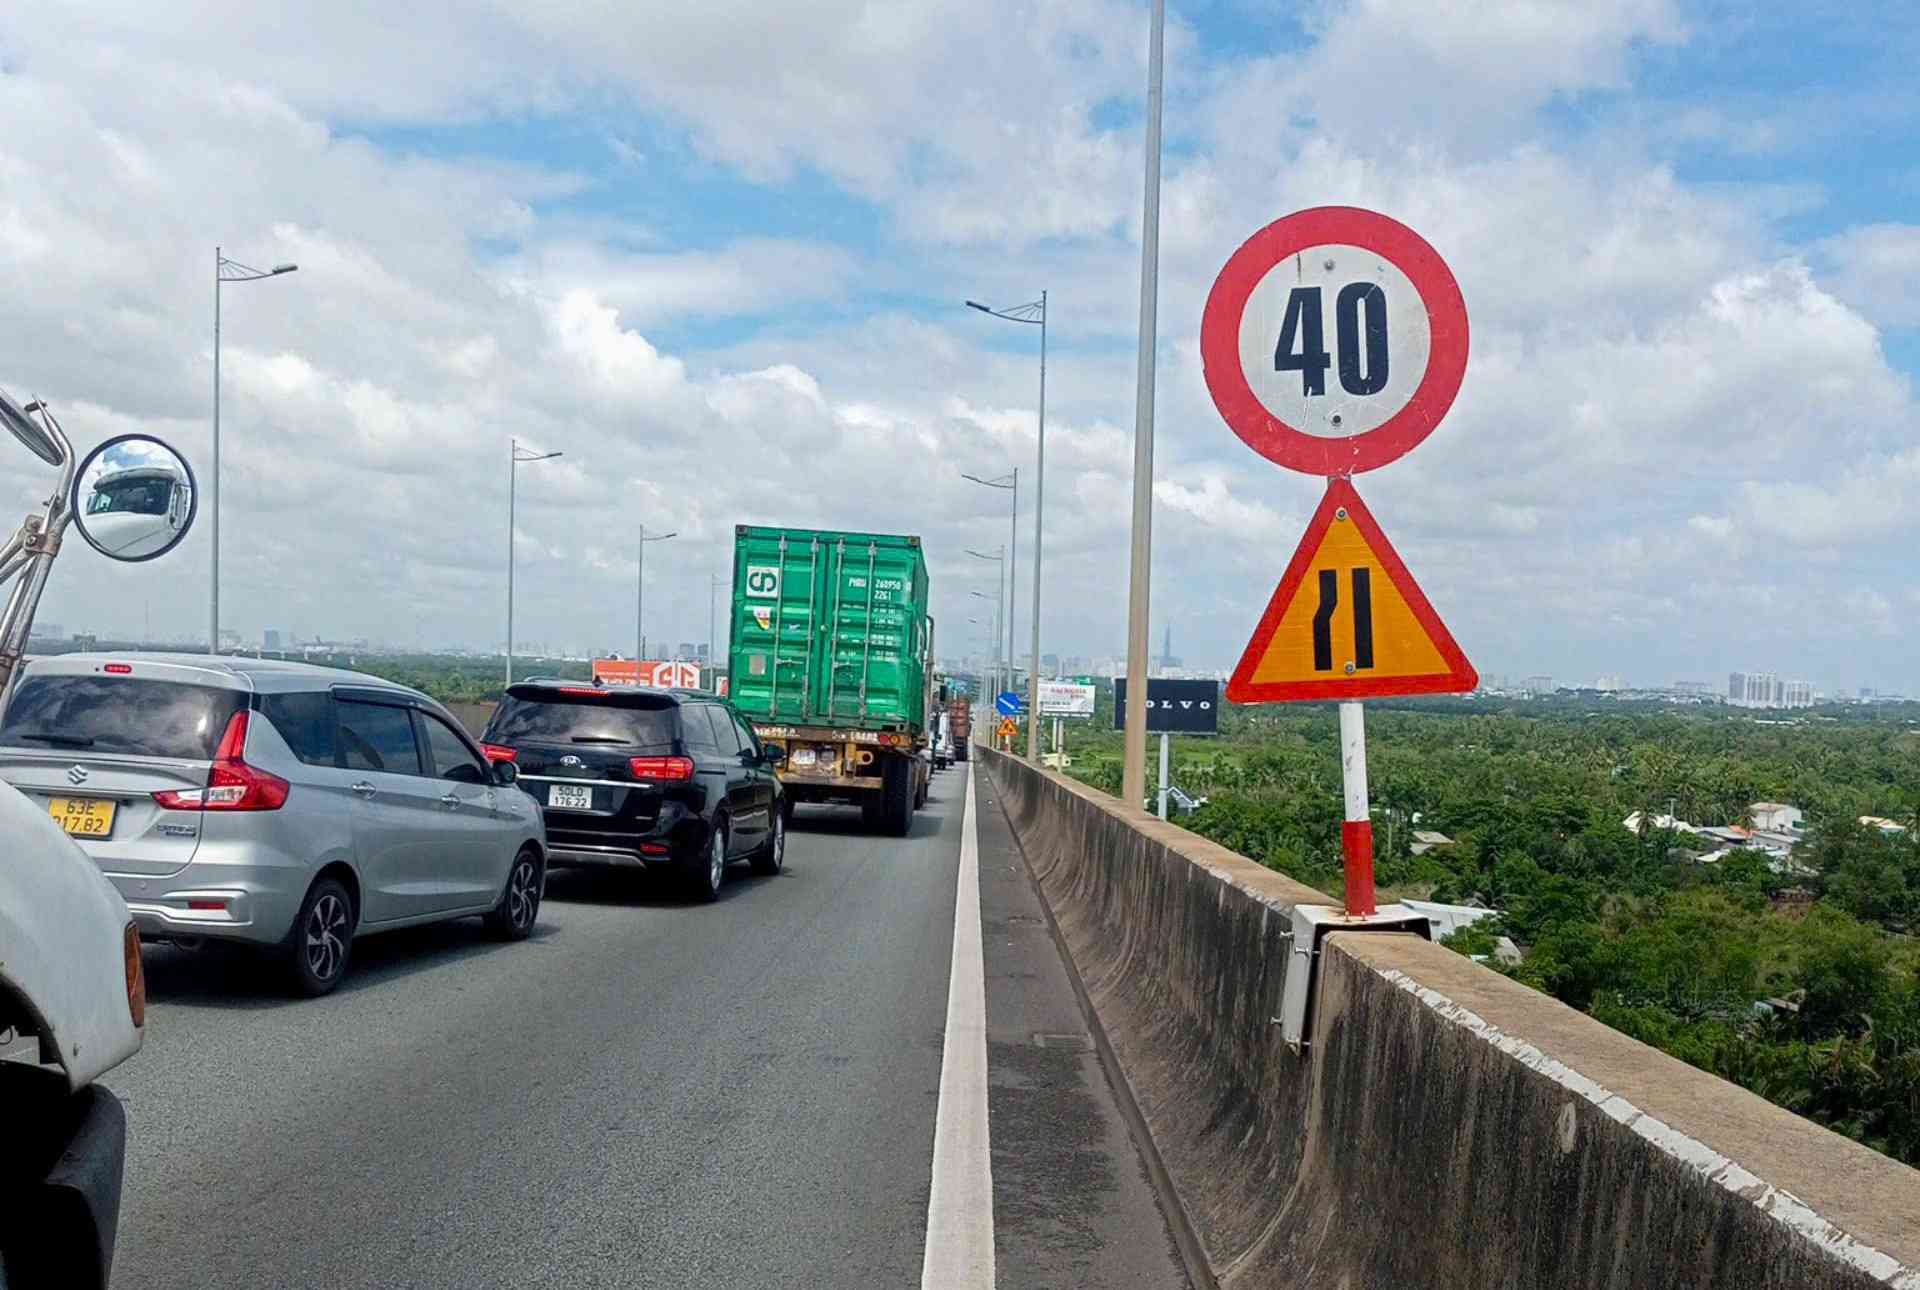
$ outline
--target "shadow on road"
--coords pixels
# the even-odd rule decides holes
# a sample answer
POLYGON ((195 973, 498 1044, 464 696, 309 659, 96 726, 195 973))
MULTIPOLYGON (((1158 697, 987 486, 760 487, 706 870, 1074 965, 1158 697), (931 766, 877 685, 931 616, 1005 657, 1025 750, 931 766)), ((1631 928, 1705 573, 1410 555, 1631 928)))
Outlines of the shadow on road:
MULTIPOLYGON (((643 909, 665 909, 682 908, 691 911, 705 907, 687 897, 678 875, 669 871, 639 871, 630 869, 581 867, 551 870, 547 878, 546 898, 550 901, 643 909)), ((722 888, 717 905, 745 896, 773 880, 753 874, 745 862, 735 862, 728 867, 726 884, 722 888)))
MULTIPOLYGON (((288 982, 288 969, 277 951, 210 942, 200 949, 186 950, 167 942, 147 942, 143 947, 143 968, 150 1000, 177 1006, 267 1009, 317 1002, 295 996, 288 982)), ((527 942, 517 944, 498 941, 474 918, 359 937, 353 945, 346 978, 330 997, 355 994, 422 971, 491 953, 510 953, 526 944, 536 945, 556 934, 552 926, 538 925, 527 942)))
MULTIPOLYGON (((866 824, 858 807, 808 804, 795 807, 790 826, 793 833, 810 835, 860 837, 887 839, 893 836, 877 826, 866 824)), ((947 806, 961 804, 965 791, 965 775, 954 776, 951 771, 937 774, 930 788, 928 802, 916 811, 906 839, 924 838, 937 835, 942 827, 947 806)))

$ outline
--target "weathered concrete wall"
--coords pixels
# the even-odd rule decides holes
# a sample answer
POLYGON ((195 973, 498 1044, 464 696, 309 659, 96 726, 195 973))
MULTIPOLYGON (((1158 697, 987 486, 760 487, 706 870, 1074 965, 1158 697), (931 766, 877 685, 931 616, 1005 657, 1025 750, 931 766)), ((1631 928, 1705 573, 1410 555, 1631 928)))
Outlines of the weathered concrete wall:
POLYGON ((1327 898, 1211 843, 1072 782, 996 753, 982 753, 1183 1206, 1223 1287, 1425 1288, 1878 1287, 1920 1288, 1920 1174, 1620 1035, 1582 1015, 1419 938, 1341 933, 1327 941, 1310 1046, 1296 1057, 1278 1029, 1291 906, 1327 898))

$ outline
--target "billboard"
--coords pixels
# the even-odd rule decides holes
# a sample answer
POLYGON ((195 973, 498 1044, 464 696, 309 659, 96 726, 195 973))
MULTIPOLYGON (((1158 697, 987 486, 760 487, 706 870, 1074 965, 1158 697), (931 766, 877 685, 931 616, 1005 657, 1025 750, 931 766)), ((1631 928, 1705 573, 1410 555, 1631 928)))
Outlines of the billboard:
POLYGON ((699 688, 701 683, 700 666, 695 662, 647 660, 595 659, 592 663, 592 676, 595 682, 609 686, 628 686, 639 685, 658 688, 699 688))
POLYGON ((1095 686, 1044 680, 1039 683, 1039 709, 1040 715, 1090 719, 1095 715, 1095 686))
MULTIPOLYGON (((1149 733, 1213 734, 1218 732, 1219 711, 1221 704, 1219 682, 1212 680, 1178 680, 1149 678, 1147 695, 1147 729, 1149 733)), ((1125 729, 1127 680, 1118 677, 1115 681, 1115 729, 1125 729)))

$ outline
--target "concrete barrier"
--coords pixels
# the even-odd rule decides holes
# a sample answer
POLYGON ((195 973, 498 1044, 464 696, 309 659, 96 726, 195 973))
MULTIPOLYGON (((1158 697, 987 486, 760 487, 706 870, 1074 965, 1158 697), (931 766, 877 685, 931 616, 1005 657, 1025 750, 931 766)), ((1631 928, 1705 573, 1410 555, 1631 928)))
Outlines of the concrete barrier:
POLYGON ((1920 1173, 1632 1040, 1441 947, 1407 935, 1337 933, 1325 943, 1309 1044, 1298 1054, 1279 1037, 1292 905, 1328 898, 1212 843, 1064 778, 985 750, 989 770, 1180 1205, 1220 1286, 1360 1290, 1712 1287, 1920 1288, 1920 1173))

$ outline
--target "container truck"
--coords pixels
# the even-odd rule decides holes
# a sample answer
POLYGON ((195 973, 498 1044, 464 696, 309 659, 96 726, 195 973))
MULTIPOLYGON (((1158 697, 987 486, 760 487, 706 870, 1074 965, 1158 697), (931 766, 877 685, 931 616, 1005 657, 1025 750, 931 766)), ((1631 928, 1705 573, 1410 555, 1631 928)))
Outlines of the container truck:
POLYGON ((954 759, 964 762, 970 760, 971 730, 971 700, 963 695, 950 698, 948 708, 954 759))
POLYGON ((914 811, 925 802, 932 763, 926 755, 933 711, 933 623, 928 614, 928 575, 919 537, 743 525, 736 528, 729 663, 730 701, 747 716, 762 740, 786 751, 779 773, 789 803, 858 804, 867 823, 899 836, 909 832, 914 811))

